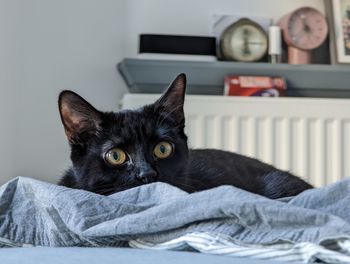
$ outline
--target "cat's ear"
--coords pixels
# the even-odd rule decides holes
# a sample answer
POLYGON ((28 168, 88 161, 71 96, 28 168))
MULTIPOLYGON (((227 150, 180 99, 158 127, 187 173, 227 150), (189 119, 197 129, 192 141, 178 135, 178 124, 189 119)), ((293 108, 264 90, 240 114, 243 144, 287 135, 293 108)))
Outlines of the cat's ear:
POLYGON ((186 86, 186 76, 184 73, 180 73, 175 79, 164 93, 161 98, 156 101, 155 104, 156 106, 161 108, 161 111, 168 112, 166 113, 172 114, 178 124, 184 123, 184 112, 183 108, 186 86))
POLYGON ((84 144, 90 136, 98 134, 102 120, 102 113, 97 110, 90 104, 85 100, 77 94, 71 91, 66 90, 60 93, 58 101, 60 114, 67 138, 71 144, 84 144))

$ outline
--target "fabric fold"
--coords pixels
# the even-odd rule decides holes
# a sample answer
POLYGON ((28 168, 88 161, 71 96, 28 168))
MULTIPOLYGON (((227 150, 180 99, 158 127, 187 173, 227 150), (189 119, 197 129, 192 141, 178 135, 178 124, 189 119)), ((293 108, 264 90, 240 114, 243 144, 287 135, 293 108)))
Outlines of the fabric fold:
POLYGON ((108 196, 104 196, 82 190, 71 189, 23 177, 18 177, 0 187, 0 246, 5 247, 26 245, 43 246, 121 246, 127 243, 134 247, 162 249, 190 249, 206 253, 241 256, 245 254, 257 258, 270 258, 275 251, 280 260, 312 262, 318 260, 334 262, 338 258, 340 262, 350 257, 350 193, 350 179, 346 179, 327 187, 307 191, 284 201, 273 200, 230 186, 223 186, 200 192, 189 194, 173 186, 159 182, 141 186, 108 196), (309 248, 310 256, 304 248, 309 248))

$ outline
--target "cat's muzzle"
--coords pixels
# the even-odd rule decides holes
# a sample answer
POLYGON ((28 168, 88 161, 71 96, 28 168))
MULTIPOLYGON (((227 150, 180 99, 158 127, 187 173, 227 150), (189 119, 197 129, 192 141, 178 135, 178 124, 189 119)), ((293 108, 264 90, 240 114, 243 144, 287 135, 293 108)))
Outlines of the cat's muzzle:
POLYGON ((152 169, 151 170, 143 171, 141 171, 137 177, 138 180, 145 184, 150 183, 156 181, 157 176, 157 172, 152 169))

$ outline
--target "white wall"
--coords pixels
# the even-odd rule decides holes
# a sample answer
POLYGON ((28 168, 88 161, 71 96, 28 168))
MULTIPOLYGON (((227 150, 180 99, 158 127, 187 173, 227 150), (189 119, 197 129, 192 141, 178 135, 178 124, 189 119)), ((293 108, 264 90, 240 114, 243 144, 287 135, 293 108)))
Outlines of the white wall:
POLYGON ((1 1, 0 12, 0 18, 4 17, 8 20, 0 24, 2 43, 4 36, 6 46, 0 48, 0 54, 4 53, 4 57, 0 61, 0 67, 5 68, 5 80, 0 79, 1 91, 1 140, 0 159, 7 161, 0 168, 0 183, 17 175, 23 175, 56 182, 69 163, 69 150, 59 116, 57 105, 57 96, 62 89, 72 89, 85 97, 100 109, 105 110, 115 110, 122 93, 126 92, 126 88, 116 69, 116 63, 124 57, 122 53, 122 37, 124 30, 124 1, 102 0, 27 0, 17 1, 16 7, 13 0, 1 1))
POLYGON ((205 0, 47 0, 0 0, 0 89, 0 184, 12 177, 23 175, 56 182, 69 163, 69 149, 67 145, 57 109, 57 97, 60 90, 67 89, 75 90, 101 110, 115 110, 123 93, 127 91, 125 86, 114 65, 124 57, 135 56, 137 52, 138 33, 167 33, 205 35, 210 34, 211 15, 217 13, 268 15, 276 19, 294 8, 307 4, 323 10, 322 0, 205 0))
POLYGON ((0 44, 0 121, 0 182, 10 179, 14 173, 13 156, 15 152, 15 148, 14 143, 16 139, 14 132, 14 92, 18 86, 19 82, 19 75, 21 75, 21 68, 19 64, 19 24, 17 19, 20 15, 20 1, 15 0, 11 1, 0 1, 0 35, 1 39, 0 44))

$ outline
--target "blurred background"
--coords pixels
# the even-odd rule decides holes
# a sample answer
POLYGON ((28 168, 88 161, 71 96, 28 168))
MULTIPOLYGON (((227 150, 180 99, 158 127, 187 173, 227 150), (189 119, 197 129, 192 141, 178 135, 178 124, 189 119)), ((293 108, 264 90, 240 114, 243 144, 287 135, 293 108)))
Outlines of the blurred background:
POLYGON ((69 164, 69 148, 60 119, 57 106, 57 96, 62 89, 70 89, 77 92, 99 109, 109 111, 116 111, 122 97, 129 90, 116 68, 117 64, 125 58, 135 57, 138 52, 138 37, 140 33, 151 33, 185 35, 212 35, 212 15, 217 14, 248 14, 254 16, 267 16, 275 20, 279 19, 282 15, 305 5, 315 8, 321 12, 325 13, 324 2, 320 0, 219 0, 213 1, 203 0, 38 0, 0 0, 0 132, 0 182, 2 183, 18 175, 27 176, 52 182, 56 182, 69 164))

